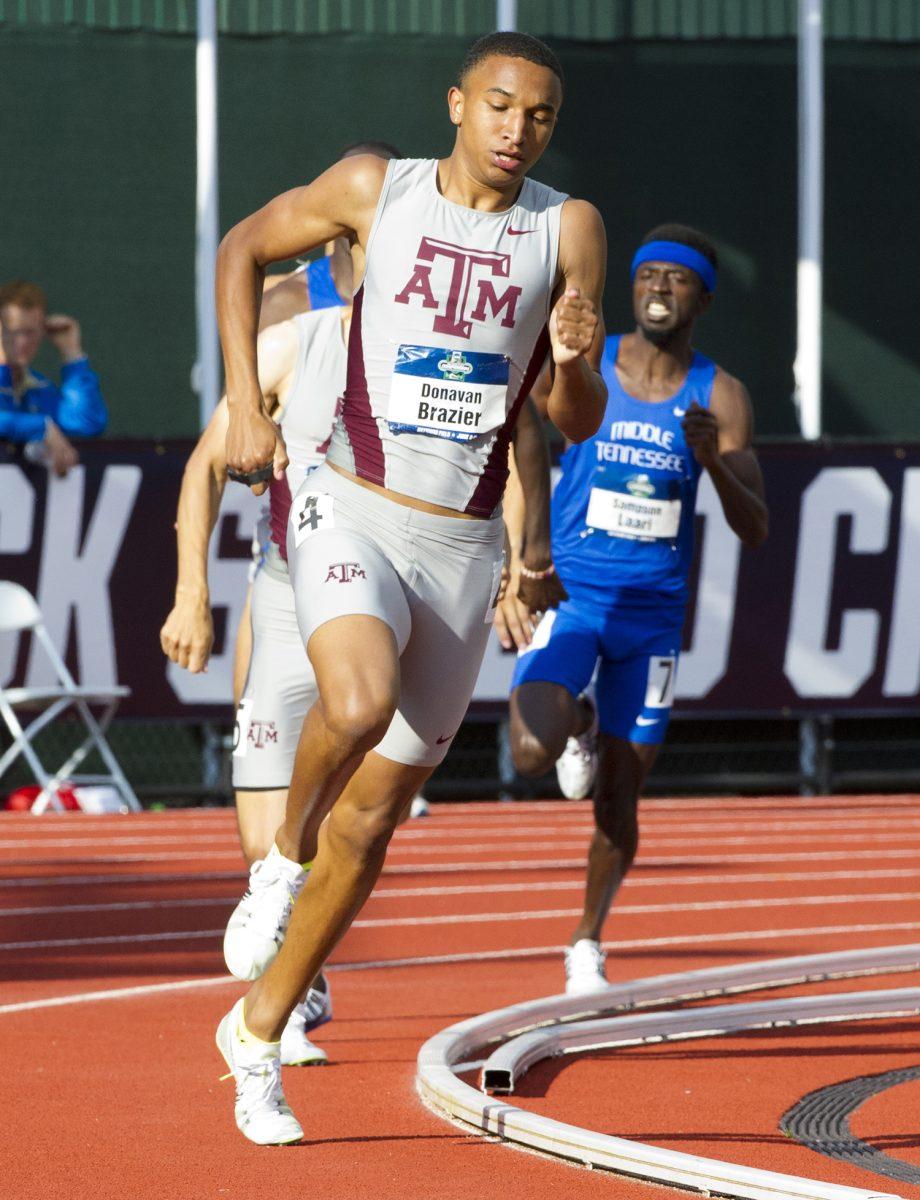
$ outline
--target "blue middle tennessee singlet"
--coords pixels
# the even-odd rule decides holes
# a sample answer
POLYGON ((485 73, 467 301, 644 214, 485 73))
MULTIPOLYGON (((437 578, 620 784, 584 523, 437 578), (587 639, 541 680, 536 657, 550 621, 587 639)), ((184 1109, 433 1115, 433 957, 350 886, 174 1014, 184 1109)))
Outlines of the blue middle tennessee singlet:
POLYGON ((331 272, 331 258, 323 257, 310 262, 306 269, 306 281, 311 310, 315 311, 324 308, 350 304, 350 299, 339 297, 331 272))
POLYGON ((639 400, 622 389, 616 370, 620 334, 606 338, 601 370, 608 388, 608 400, 603 422, 593 438, 568 448, 561 458, 562 474, 552 498, 552 546, 556 568, 571 597, 596 604, 653 605, 667 608, 684 606, 687 595, 687 580, 693 553, 695 499, 701 469, 685 440, 680 422, 693 401, 708 409, 716 367, 712 361, 695 352, 683 386, 668 400, 653 402, 639 400))

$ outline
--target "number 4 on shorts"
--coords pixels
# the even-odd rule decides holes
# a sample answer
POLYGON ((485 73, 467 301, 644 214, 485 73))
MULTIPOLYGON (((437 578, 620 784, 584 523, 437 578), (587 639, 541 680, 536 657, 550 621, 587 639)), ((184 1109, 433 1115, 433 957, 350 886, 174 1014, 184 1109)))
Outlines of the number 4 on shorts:
POLYGON ((297 548, 310 536, 322 527, 324 530, 334 527, 333 508, 333 497, 324 493, 306 493, 295 497, 293 508, 293 521, 295 544, 297 548))
POLYGON ((648 680, 644 704, 646 708, 670 708, 673 703, 674 687, 676 671, 676 656, 652 656, 649 660, 648 680))

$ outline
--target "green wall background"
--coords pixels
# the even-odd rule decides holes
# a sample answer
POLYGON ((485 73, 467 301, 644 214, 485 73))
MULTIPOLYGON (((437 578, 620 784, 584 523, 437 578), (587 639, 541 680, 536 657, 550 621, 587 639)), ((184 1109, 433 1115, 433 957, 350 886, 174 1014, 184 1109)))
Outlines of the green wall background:
MULTIPOLYGON (((78 28, 0 29, 4 218, 0 225, 0 279, 26 275, 46 285, 53 307, 77 314, 112 410, 111 435, 184 437, 197 430, 197 400, 189 383, 194 354, 194 42, 190 36, 78 28)), ((560 127, 535 176, 598 204, 606 218, 610 248, 605 311, 610 330, 629 324, 628 262, 636 242, 649 227, 663 220, 685 220, 713 234, 724 262, 717 304, 699 328, 698 345, 749 384, 762 434, 794 434, 796 426, 791 399, 795 320, 796 175, 796 86, 793 42, 556 42, 569 84, 560 127)), ((920 341, 916 334, 912 230, 920 177, 920 55, 916 44, 829 43, 827 50, 827 201, 825 307, 825 424, 828 434, 920 440, 920 341)), ((224 230, 275 194, 320 172, 345 143, 369 136, 394 141, 409 155, 445 155, 452 141, 443 98, 468 39, 419 36, 244 37, 224 34, 220 44, 221 219, 224 230)))

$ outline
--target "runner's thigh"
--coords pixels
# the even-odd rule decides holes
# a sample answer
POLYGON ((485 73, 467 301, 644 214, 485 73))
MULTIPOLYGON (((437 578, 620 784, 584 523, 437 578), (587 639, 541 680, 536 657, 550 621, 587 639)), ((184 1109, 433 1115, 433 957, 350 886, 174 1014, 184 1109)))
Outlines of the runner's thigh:
POLYGON ((399 707, 376 753, 401 764, 434 766, 441 762, 464 718, 477 679, 490 630, 500 579, 504 531, 500 518, 474 522, 413 512, 405 552, 412 560, 407 576, 412 632, 401 658, 401 695, 399 707))

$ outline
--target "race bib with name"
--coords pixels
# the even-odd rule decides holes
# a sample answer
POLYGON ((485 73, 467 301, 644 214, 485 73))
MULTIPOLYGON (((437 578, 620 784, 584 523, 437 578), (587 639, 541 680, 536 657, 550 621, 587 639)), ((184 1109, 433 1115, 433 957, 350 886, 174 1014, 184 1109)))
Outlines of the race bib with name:
POLYGON ((588 527, 606 531, 609 535, 629 539, 675 541, 678 534, 681 516, 681 501, 678 486, 674 480, 657 485, 648 475, 642 474, 615 476, 600 467, 590 494, 586 522, 588 527))
POLYGON ((401 344, 398 348, 391 385, 387 420, 391 431, 397 434, 412 433, 446 438, 462 442, 474 440, 500 427, 506 419, 509 360, 506 355, 401 344))

